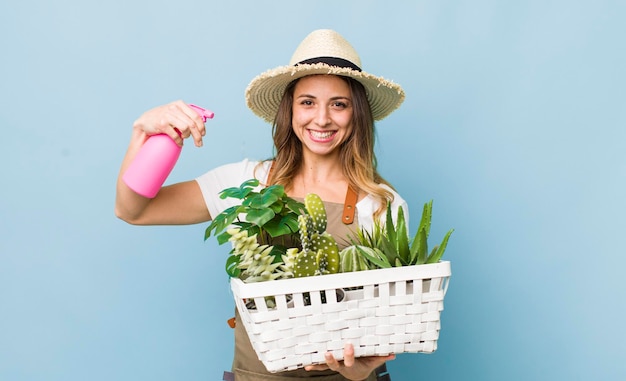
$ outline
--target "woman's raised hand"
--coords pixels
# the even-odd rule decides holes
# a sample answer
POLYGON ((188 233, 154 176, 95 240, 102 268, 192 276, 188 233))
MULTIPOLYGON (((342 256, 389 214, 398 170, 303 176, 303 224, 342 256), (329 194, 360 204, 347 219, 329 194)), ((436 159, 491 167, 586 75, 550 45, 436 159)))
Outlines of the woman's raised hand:
POLYGON ((133 128, 143 131, 147 136, 163 133, 171 137, 179 146, 183 146, 183 140, 192 136, 195 145, 199 147, 203 144, 202 139, 206 132, 205 125, 202 118, 197 112, 182 101, 178 100, 171 103, 156 107, 146 112, 137 119, 133 124, 133 128))

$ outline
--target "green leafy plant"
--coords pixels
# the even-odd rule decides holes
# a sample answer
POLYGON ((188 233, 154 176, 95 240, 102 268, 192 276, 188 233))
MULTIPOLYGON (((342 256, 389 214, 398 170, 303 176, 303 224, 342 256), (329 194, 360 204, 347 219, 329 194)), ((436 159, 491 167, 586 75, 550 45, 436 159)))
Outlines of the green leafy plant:
MULTIPOLYGON (((255 237, 259 244, 266 245, 272 239, 274 244, 269 251, 273 263, 281 262, 289 247, 299 246, 299 233, 298 218, 305 210, 304 204, 290 198, 286 195, 283 185, 274 185, 255 191, 260 182, 256 178, 244 182, 238 187, 227 188, 220 193, 221 199, 232 198, 242 200, 239 204, 226 209, 213 219, 205 231, 205 240, 215 235, 219 244, 223 244, 230 241, 232 236, 228 230, 234 226, 239 228, 238 232, 245 232, 245 237, 255 237)), ((242 256, 230 256, 225 267, 229 276, 240 276, 239 266, 242 256)))
POLYGON ((435 263, 440 261, 446 249, 450 237, 455 229, 450 229, 444 236, 441 244, 434 246, 432 250, 428 252, 428 240, 431 225, 433 200, 424 204, 422 215, 418 229, 411 242, 409 239, 408 230, 402 207, 398 209, 396 221, 394 226, 390 204, 387 205, 385 223, 375 222, 372 232, 360 228, 352 246, 343 250, 341 255, 362 256, 362 259, 352 259, 344 261, 342 256, 342 263, 366 263, 371 268, 385 268, 435 263), (374 250, 366 250, 362 247, 370 248, 374 250))

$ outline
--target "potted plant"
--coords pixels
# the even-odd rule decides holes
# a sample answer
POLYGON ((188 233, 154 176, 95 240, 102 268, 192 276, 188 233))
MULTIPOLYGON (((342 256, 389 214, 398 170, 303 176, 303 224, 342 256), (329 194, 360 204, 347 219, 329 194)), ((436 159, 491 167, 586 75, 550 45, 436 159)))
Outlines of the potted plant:
POLYGON ((228 242, 233 242, 233 249, 226 262, 226 271, 230 277, 243 278, 249 281, 259 281, 276 279, 282 275, 279 268, 283 257, 291 246, 299 246, 298 219, 305 209, 303 204, 288 197, 282 185, 274 185, 264 188, 259 191, 253 190, 260 184, 256 178, 246 181, 239 186, 223 190, 220 194, 221 199, 232 198, 241 200, 240 204, 228 208, 215 217, 205 231, 205 240, 216 234, 219 245, 228 242), (276 239, 280 244, 268 245, 269 237, 276 239), (242 214, 245 218, 241 219, 242 214))
POLYGON ((361 228, 352 240, 353 244, 339 252, 335 240, 326 230, 326 215, 322 200, 315 194, 306 195, 303 204, 288 197, 282 185, 274 185, 255 191, 260 181, 251 178, 237 187, 225 189, 220 194, 221 198, 234 198, 242 200, 240 204, 230 207, 215 217, 205 231, 205 240, 216 234, 219 244, 230 242, 234 245, 226 262, 226 270, 229 276, 255 282, 283 278, 298 277, 436 263, 442 258, 453 229, 448 231, 439 245, 428 251, 428 244, 432 215, 432 200, 424 204, 419 226, 414 237, 410 240, 403 209, 399 207, 394 225, 390 204, 387 205, 385 222, 375 221, 372 231, 361 228), (270 237, 279 242, 269 246, 270 237))
POLYGON ((415 235, 410 242, 403 209, 399 208, 397 212, 396 224, 394 226, 390 204, 387 204, 385 224, 375 221, 372 231, 359 229, 357 236, 352 245, 341 251, 341 268, 343 272, 368 270, 378 268, 386 268, 436 263, 440 261, 445 251, 450 237, 455 229, 450 229, 445 235, 441 243, 433 247, 432 251, 428 252, 428 240, 431 225, 433 200, 424 204, 421 220, 415 235))
POLYGON ((441 260, 453 230, 448 231, 439 245, 429 251, 427 242, 432 219, 432 201, 425 204, 417 232, 411 241, 402 208, 398 209, 395 225, 388 205, 384 221, 376 223, 371 231, 360 229, 351 246, 339 251, 333 238, 326 230, 326 216, 322 201, 314 194, 307 195, 303 204, 290 199, 280 185, 270 186, 257 192, 258 180, 248 180, 239 187, 224 190, 220 196, 238 198, 242 202, 217 215, 205 231, 205 239, 216 234, 220 244, 230 242, 233 248, 226 262, 226 269, 231 278, 231 288, 244 325, 255 351, 268 370, 274 372, 295 369, 308 364, 325 363, 324 354, 330 350, 337 359, 342 359, 345 339, 353 342, 356 357, 408 352, 433 352, 436 348, 440 325, 439 321, 450 274, 450 263, 441 260), (269 246, 268 236, 279 244, 269 246), (340 293, 333 290, 347 290, 345 299, 340 293))

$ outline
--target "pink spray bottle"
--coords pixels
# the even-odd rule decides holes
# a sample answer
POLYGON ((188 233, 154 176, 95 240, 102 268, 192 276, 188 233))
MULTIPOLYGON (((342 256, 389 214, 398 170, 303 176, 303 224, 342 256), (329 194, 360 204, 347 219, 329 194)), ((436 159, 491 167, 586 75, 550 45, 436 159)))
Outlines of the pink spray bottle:
MULTIPOLYGON (((154 198, 171 172, 180 155, 182 148, 175 143, 167 134, 157 134, 149 137, 127 169, 122 178, 129 188, 141 195, 148 198, 154 198)), ((202 118, 204 123, 209 118, 213 118, 214 113, 195 105, 189 104, 202 118)))

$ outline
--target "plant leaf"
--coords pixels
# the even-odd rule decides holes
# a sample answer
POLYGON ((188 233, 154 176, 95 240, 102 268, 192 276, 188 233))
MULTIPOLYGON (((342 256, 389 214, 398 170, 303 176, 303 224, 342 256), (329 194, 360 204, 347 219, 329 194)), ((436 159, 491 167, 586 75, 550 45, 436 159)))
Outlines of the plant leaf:
POLYGON ((411 264, 410 257, 410 249, 407 228, 404 216, 404 212, 402 207, 399 207, 397 215, 396 228, 396 246, 398 255, 403 263, 409 265, 411 264))
POLYGON ((436 252, 427 259, 426 263, 435 263, 439 262, 443 255, 446 249, 448 241, 450 237, 454 230, 455 229, 450 229, 446 234, 443 239, 442 242, 436 252))
POLYGON ((425 227, 426 238, 428 238, 430 233, 431 224, 432 218, 432 210, 433 200, 428 201, 430 202, 425 203, 423 211, 423 217, 422 215, 423 225, 421 220, 420 225, 421 226, 425 227))
MULTIPOLYGON (((412 264, 415 261, 416 264, 423 264, 422 260, 425 261, 426 259, 426 254, 422 250, 424 249, 422 241, 427 241, 429 235, 431 222, 432 212, 432 200, 424 204, 421 218, 420 223, 417 230, 412 242, 410 250, 410 256, 412 264), (422 254, 421 260, 419 254, 422 254), (424 230, 424 233, 421 231, 424 230)), ((427 250, 427 243, 426 248, 427 250)))
POLYGON ((288 210, 297 214, 298 215, 306 213, 306 209, 303 203, 299 202, 290 198, 286 198, 288 199, 284 202, 288 210))
POLYGON ((272 185, 272 186, 261 189, 259 193, 248 197, 245 201, 246 202, 253 207, 257 208, 264 207, 269 207, 275 202, 284 196, 284 189, 282 185, 272 185))
POLYGON ((241 273, 241 269, 238 268, 238 264, 240 263, 240 256, 238 255, 231 255, 227 258, 226 262, 225 267, 227 274, 231 277, 235 278, 239 277, 240 273, 241 273))
POLYGON ((356 246, 357 249, 361 255, 369 261, 374 264, 380 268, 391 268, 392 266, 385 255, 379 250, 375 249, 373 250, 379 254, 377 257, 374 257, 358 246, 356 246))
POLYGON ((245 213, 246 208, 242 206, 234 206, 226 209, 215 217, 208 226, 205 231, 205 240, 211 236, 211 232, 214 231, 216 235, 220 233, 230 226, 240 213, 245 213))
POLYGON ((259 185, 259 180, 255 179, 250 179, 241 184, 239 187, 234 187, 228 188, 220 192, 220 199, 233 198, 242 199, 246 197, 251 191, 252 193, 253 188, 259 185))
POLYGON ((276 244, 277 245, 273 245, 271 251, 270 250, 270 255, 274 257, 272 263, 275 263, 282 262, 282 256, 286 254, 288 248, 282 245, 276 244))
POLYGON ((423 225, 417 233, 416 237, 417 241, 413 244, 417 247, 417 259, 416 264, 424 264, 426 261, 428 252, 427 236, 426 229, 423 225))
POLYGON ((247 221, 252 223, 260 227, 262 227, 276 215, 272 210, 268 208, 262 209, 251 209, 247 212, 246 219, 247 221))
POLYGON ((396 234, 395 227, 393 223, 391 208, 391 204, 388 200, 387 205, 386 213, 385 234, 387 239, 391 242, 395 243, 396 241, 396 234))
MULTIPOLYGON (((285 222, 289 218, 285 218, 279 219, 274 218, 269 221, 263 225, 263 229, 272 237, 276 237, 284 235, 292 234, 293 232, 292 228, 285 222)), ((297 227, 297 221, 296 224, 297 227)))
POLYGON ((284 205, 283 201, 281 199, 277 199, 275 202, 270 205, 269 204, 269 208, 273 210, 275 214, 279 214, 282 212, 284 205))
POLYGON ((261 193, 270 193, 279 198, 279 199, 286 195, 285 192, 283 185, 275 184, 261 190, 261 193))
POLYGON ((219 245, 221 245, 228 242, 231 237, 231 235, 227 232, 222 232, 221 234, 217 235, 217 240, 219 245))
POLYGON ((386 236, 382 236, 380 242, 380 249, 384 254, 390 263, 396 263, 396 262, 399 258, 397 253, 395 244, 389 240, 386 236))
POLYGON ((292 214, 286 214, 288 215, 284 215, 281 219, 281 224, 285 225, 290 229, 290 233, 295 233, 297 232, 299 227, 298 224, 298 219, 296 215, 292 214))

